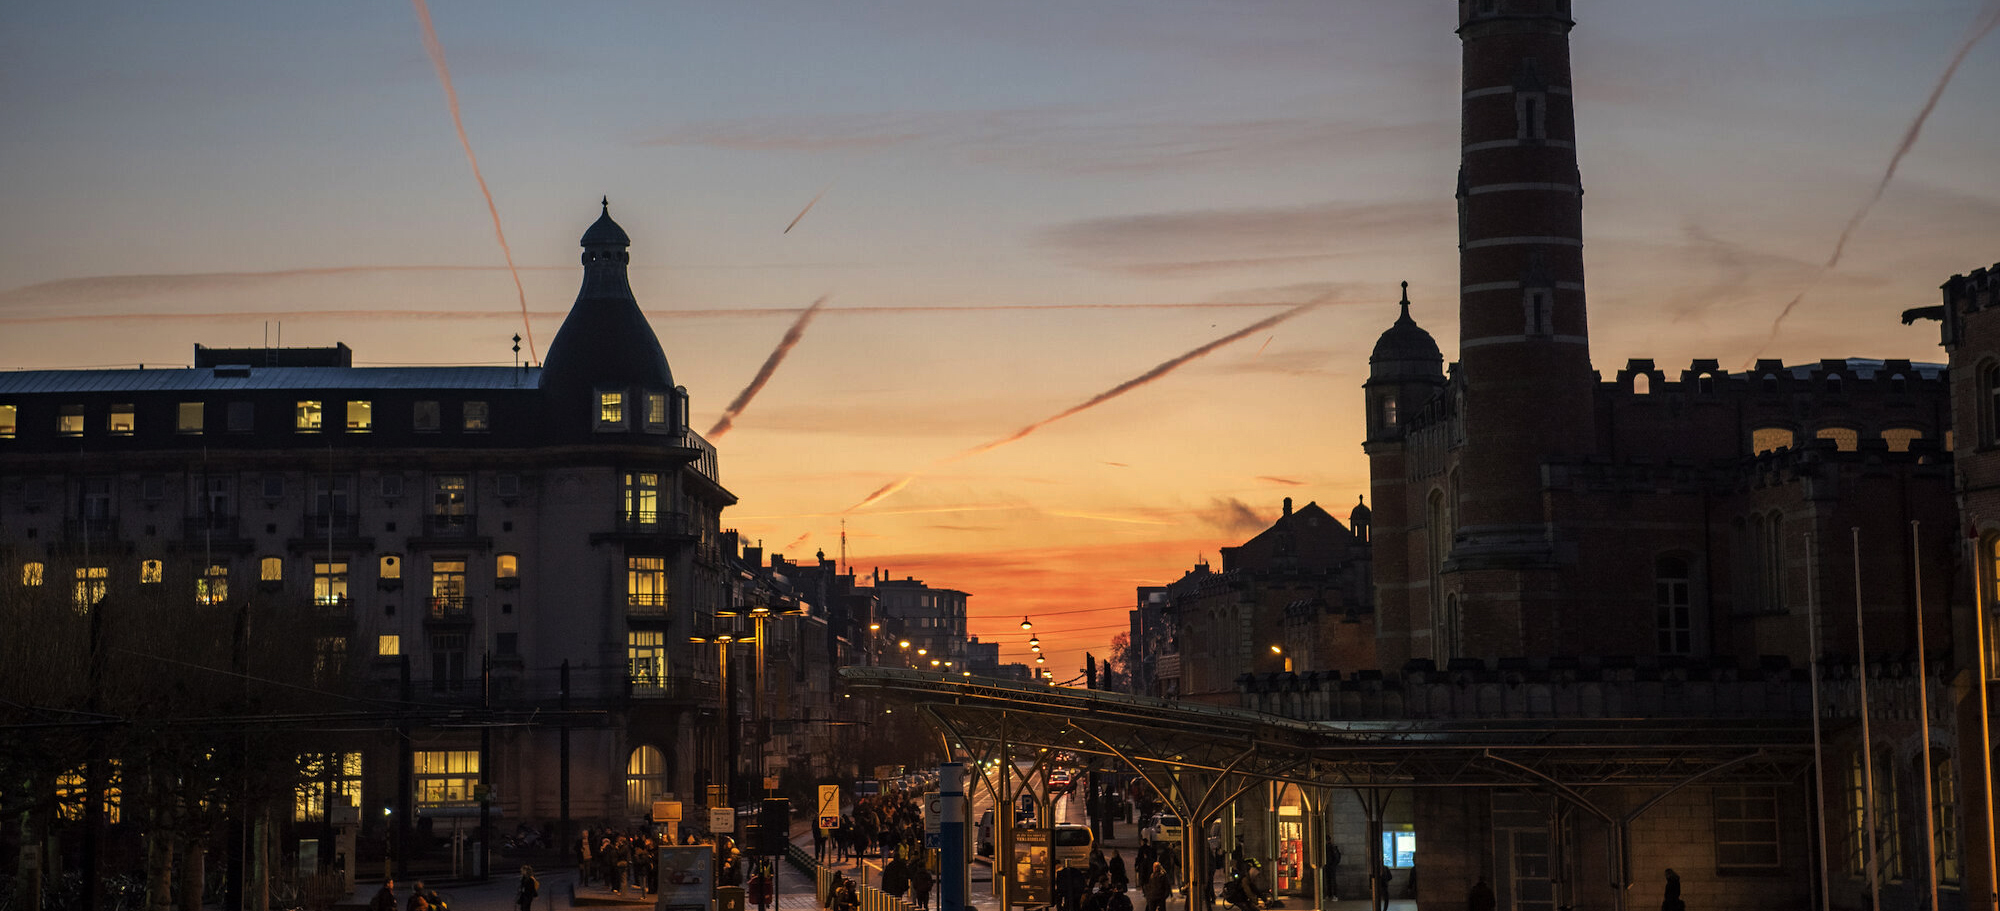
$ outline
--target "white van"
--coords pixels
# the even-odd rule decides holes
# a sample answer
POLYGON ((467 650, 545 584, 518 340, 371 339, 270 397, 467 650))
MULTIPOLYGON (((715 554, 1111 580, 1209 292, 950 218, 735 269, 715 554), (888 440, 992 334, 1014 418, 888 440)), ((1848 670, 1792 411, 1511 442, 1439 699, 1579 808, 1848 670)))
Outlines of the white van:
POLYGON ((1055 827, 1051 836, 1053 866, 1058 869, 1067 866, 1084 867, 1088 865, 1089 856, 1094 845, 1094 834, 1088 826, 1072 824, 1063 824, 1055 827))

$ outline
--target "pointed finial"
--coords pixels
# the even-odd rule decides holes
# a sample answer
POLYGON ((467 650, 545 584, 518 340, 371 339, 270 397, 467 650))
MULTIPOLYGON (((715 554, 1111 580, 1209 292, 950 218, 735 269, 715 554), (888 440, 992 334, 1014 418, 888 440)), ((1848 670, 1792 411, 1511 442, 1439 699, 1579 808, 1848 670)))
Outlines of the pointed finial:
POLYGON ((1410 302, 1408 298, 1408 291, 1409 283, 1404 280, 1401 284, 1402 294, 1400 304, 1402 312, 1402 318, 1408 319, 1410 302))
POLYGON ((605 212, 608 213, 608 194, 602 197, 601 204, 605 212))

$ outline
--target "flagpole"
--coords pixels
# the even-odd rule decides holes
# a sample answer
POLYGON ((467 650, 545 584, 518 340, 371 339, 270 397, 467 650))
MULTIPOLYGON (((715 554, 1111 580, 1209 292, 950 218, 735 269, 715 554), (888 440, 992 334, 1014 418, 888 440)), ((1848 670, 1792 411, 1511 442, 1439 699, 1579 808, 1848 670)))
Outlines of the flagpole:
POLYGON ((2000 856, 1996 855, 1993 819, 1995 807, 1992 791, 1991 736, 1988 693, 1990 645, 1986 626, 1988 599, 1980 564, 1986 557, 1986 549, 1978 538, 1975 528, 1971 537, 1972 557, 1968 562, 1972 571, 1972 587, 1974 604, 1976 689, 1980 729, 1979 762, 1981 790, 1984 813, 1982 835, 1985 845, 1987 908, 1992 909, 2000 905, 2000 856))
POLYGON ((1920 747, 1922 774, 1927 869, 1925 878, 1932 911, 1938 908, 1937 860, 1936 853, 1933 785, 1931 761, 1931 738, 1928 696, 1928 658, 1925 646, 1925 621, 1922 597, 1922 576, 1919 520, 1911 520, 1911 560, 1916 621, 1917 670, 1920 747))
POLYGON ((1807 599, 1809 626, 1808 660, 1812 703, 1812 727, 1815 762, 1816 802, 1820 831, 1818 841, 1821 911, 1831 911, 1830 894, 1830 866, 1828 861, 1825 769, 1821 723, 1820 658, 1823 653, 1820 644, 1817 592, 1815 533, 1805 532, 1807 561, 1807 599))
POLYGON ((1868 679, 1868 661, 1866 656, 1860 557, 1859 526, 1851 527, 1855 607, 1856 615, 1857 677, 1859 685, 1859 713, 1861 725, 1861 756, 1863 768, 1863 829, 1862 836, 1869 889, 1869 908, 1880 908, 1879 877, 1876 838, 1876 814, 1873 771, 1873 749, 1869 712, 1868 679))

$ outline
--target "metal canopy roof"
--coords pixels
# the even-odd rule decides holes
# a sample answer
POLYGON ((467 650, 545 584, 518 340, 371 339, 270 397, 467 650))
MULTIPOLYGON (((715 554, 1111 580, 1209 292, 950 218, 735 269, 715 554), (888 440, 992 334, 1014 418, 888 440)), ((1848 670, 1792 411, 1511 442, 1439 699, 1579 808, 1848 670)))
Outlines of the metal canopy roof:
POLYGON ((979 756, 1005 742, 1014 750, 1062 750, 1117 759, 1143 774, 1203 773, 1290 782, 1310 787, 1547 787, 1582 801, 1578 790, 1608 785, 1679 786, 1701 779, 1714 783, 1789 783, 1811 763, 1811 718, 1534 719, 1306 721, 1239 709, 990 678, 954 676, 897 668, 851 667, 840 670, 849 686, 879 688, 887 697, 913 705, 953 740, 979 756))

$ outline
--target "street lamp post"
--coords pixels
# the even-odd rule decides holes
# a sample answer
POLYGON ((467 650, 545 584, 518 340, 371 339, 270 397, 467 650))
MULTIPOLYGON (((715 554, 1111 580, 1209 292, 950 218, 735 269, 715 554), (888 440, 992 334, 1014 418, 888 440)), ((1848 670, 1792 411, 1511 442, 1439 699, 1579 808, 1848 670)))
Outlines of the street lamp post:
POLYGON ((717 647, 719 675, 718 682, 723 713, 722 738, 724 742, 724 767, 723 782, 725 803, 735 806, 737 796, 736 781, 739 766, 738 741, 736 729, 736 703, 735 692, 730 682, 730 645, 754 641, 754 639, 742 639, 730 633, 720 633, 713 637, 689 637, 692 642, 713 642, 717 647))

